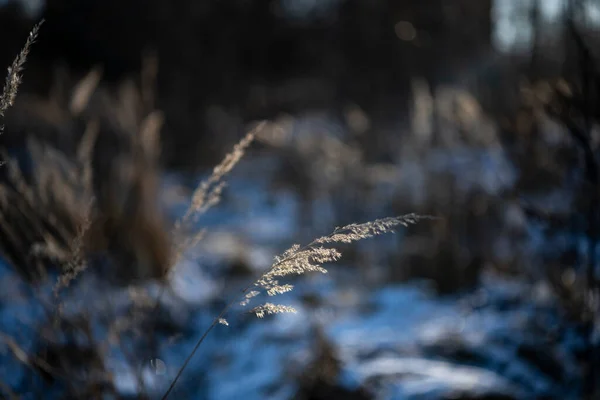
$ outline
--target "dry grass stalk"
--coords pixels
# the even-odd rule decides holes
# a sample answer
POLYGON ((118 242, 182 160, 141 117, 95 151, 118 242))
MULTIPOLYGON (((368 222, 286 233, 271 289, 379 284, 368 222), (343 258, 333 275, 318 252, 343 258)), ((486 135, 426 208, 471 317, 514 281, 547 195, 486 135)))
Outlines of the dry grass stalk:
MULTIPOLYGON (((30 50, 38 35, 40 26, 43 22, 43 20, 33 27, 24 46, 11 65, 8 69, 8 73, 5 80, 5 84, 0 99, 0 118, 3 118, 7 109, 13 105, 21 82, 21 73, 30 50)), ((3 128, 0 124, 0 134, 3 130, 3 128)))
MULTIPOLYGON (((53 148, 32 139, 28 140, 28 150, 32 161, 31 171, 26 174, 22 171, 18 161, 3 153, 3 158, 7 159, 8 183, 0 185, 0 214, 2 221, 0 228, 0 251, 17 270, 30 281, 37 281, 46 275, 45 269, 47 262, 60 265, 65 265, 69 275, 81 270, 84 251, 84 239, 91 225, 93 205, 94 205, 91 172, 91 150, 94 145, 97 131, 90 126, 79 146, 77 161, 70 160, 62 153, 53 148)), ((58 286, 62 287, 75 276, 71 276, 58 286)))
MULTIPOLYGON (((71 245, 70 256, 70 260, 63 265, 63 270, 56 283, 53 290, 55 298, 57 298, 61 289, 68 287, 70 283, 78 277, 87 267, 87 263, 84 254, 84 239, 91 226, 91 218, 89 214, 84 218, 71 245)), ((89 210, 91 210, 91 201, 90 203, 89 210)))
POLYGON ((78 225, 76 234, 70 246, 70 259, 64 264, 62 273, 57 282, 54 288, 54 293, 56 299, 60 290, 67 287, 76 277, 86 269, 87 265, 84 254, 85 238, 91 228, 94 199, 92 185, 92 168, 91 161, 93 148, 98 134, 98 128, 97 124, 89 124, 78 148, 77 155, 78 160, 81 166, 79 177, 79 183, 83 189, 84 193, 84 198, 88 199, 82 211, 82 217, 78 225))
POLYGON ((76 84, 72 94, 69 106, 69 110, 72 115, 78 116, 85 110, 89 103, 92 96, 98 87, 102 77, 102 70, 99 66, 91 70, 87 75, 76 84))
POLYGON ((262 122, 245 136, 240 142, 236 144, 231 152, 227 154, 220 164, 215 167, 210 177, 202 182, 193 193, 191 204, 181 220, 179 224, 183 224, 193 222, 210 208, 219 202, 220 196, 225 184, 223 179, 239 162, 244 155, 246 150, 254 140, 257 132, 261 130, 265 123, 262 122))
MULTIPOLYGON (((244 295, 243 299, 234 300, 225 307, 200 338, 178 371, 162 399, 167 399, 181 375, 204 340, 216 325, 229 325, 225 317, 235 303, 245 306, 262 291, 271 296, 291 291, 294 286, 287 284, 280 284, 278 278, 293 275, 300 275, 309 272, 317 272, 326 273, 327 271, 323 264, 340 260, 341 252, 335 248, 329 246, 336 244, 347 244, 386 233, 392 232, 399 226, 409 226, 425 219, 434 219, 434 217, 411 214, 402 216, 385 218, 359 224, 355 223, 336 228, 331 234, 319 238, 302 247, 296 244, 277 257, 271 267, 254 282, 243 290, 244 295), (251 290, 255 288, 259 290, 251 290)), ((251 310, 257 317, 262 318, 266 315, 281 313, 297 312, 293 307, 268 302, 255 307, 251 310)))
POLYGON ((222 192, 226 185, 223 179, 226 177, 239 162, 259 132, 263 129, 266 123, 262 122, 245 135, 213 170, 212 174, 206 179, 200 183, 193 193, 191 203, 182 218, 176 222, 172 235, 177 243, 172 264, 176 264, 181 258, 183 253, 194 246, 202 239, 205 234, 204 229, 192 236, 186 236, 183 231, 189 229, 197 221, 200 216, 219 203, 222 192))

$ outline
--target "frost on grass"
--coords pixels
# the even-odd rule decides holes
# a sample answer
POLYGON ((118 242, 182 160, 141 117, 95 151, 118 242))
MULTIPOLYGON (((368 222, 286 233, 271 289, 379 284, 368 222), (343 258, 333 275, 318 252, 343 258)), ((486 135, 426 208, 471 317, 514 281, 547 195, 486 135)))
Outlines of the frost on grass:
MULTIPOLYGON (((279 278, 291 275, 300 275, 310 272, 328 273, 325 264, 337 261, 341 258, 342 254, 337 248, 332 247, 336 244, 347 244, 379 235, 392 232, 399 226, 407 227, 423 219, 430 219, 434 217, 408 214, 403 216, 383 218, 364 223, 356 223, 336 228, 331 234, 321 237, 302 247, 297 243, 280 255, 275 257, 274 265, 247 289, 245 296, 240 304, 244 306, 248 305, 251 299, 262 292, 269 296, 273 296, 291 291, 294 285, 280 283, 279 278), (258 289, 250 291, 250 287, 258 289)), ((270 303, 266 303, 250 310, 260 318, 270 314, 290 312, 297 312, 291 307, 270 303)))

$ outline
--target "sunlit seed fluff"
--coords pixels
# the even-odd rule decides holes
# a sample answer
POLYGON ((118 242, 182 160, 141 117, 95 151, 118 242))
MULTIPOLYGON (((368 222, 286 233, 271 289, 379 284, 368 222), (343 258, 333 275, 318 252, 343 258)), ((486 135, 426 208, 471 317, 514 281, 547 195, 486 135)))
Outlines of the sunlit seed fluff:
MULTIPOLYGON (((287 284, 280 284, 276 278, 284 277, 290 275, 299 275, 311 272, 327 273, 327 269, 322 264, 338 261, 342 255, 338 249, 331 247, 326 247, 322 245, 331 245, 337 243, 350 243, 367 238, 390 232, 399 225, 405 226, 415 223, 421 219, 433 218, 411 214, 405 216, 385 218, 361 224, 352 224, 337 228, 329 235, 317 239, 305 246, 295 244, 280 255, 275 257, 275 261, 269 270, 254 282, 253 286, 258 288, 269 296, 273 296, 291 291, 294 286, 287 284)), ((256 307, 252 310, 260 319, 266 315, 283 312, 296 312, 290 307, 267 303, 261 306, 256 307)), ((252 291, 247 293, 240 304, 244 306, 248 305, 251 298, 257 295, 259 291, 252 291)))
POLYGON ((278 294, 282 294, 290 291, 293 290, 293 285, 287 284, 283 285, 280 285, 274 286, 268 289, 266 293, 270 296, 273 296, 278 294))
POLYGON ((266 303, 262 305, 256 307, 251 311, 259 318, 264 318, 265 315, 268 315, 282 313, 295 313, 298 311, 291 306, 278 305, 271 303, 266 303))

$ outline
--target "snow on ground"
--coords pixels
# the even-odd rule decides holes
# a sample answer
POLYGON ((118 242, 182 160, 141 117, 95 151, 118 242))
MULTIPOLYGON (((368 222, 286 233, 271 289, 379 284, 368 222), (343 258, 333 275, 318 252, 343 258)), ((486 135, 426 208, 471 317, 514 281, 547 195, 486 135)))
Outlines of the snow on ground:
MULTIPOLYGON (((225 400, 291 399, 298 388, 298 377, 314 357, 314 327, 323 329, 342 363, 338 384, 346 388, 365 387, 372 391, 376 399, 433 399, 451 396, 504 396, 510 398, 560 397, 566 399, 576 398, 579 383, 575 355, 583 346, 575 329, 565 324, 551 297, 542 287, 485 274, 478 291, 447 297, 436 297, 422 281, 402 285, 389 283, 377 289, 363 286, 355 268, 339 266, 328 275, 295 278, 296 290, 276 300, 299 309, 297 314, 284 314, 260 320, 237 307, 227 317, 230 326, 217 325, 205 341, 185 372, 177 389, 179 397, 225 400), (318 300, 314 305, 301 300, 309 296, 318 300)), ((254 276, 268 268, 273 257, 294 243, 298 229, 299 199, 293 191, 280 190, 273 194, 268 185, 277 167, 276 159, 244 160, 231 178, 222 203, 200 219, 199 226, 208 229, 208 236, 178 264, 171 280, 173 290, 160 298, 167 314, 185 328, 179 338, 162 337, 161 350, 142 367, 147 390, 155 394, 162 393, 193 346, 225 303, 239 292, 240 280, 251 280, 251 275, 233 279, 225 275, 223 267, 242 261, 254 276)), ((478 154, 457 150, 456 156, 434 153, 421 164, 409 161, 392 175, 400 178, 395 189, 416 193, 424 189, 408 187, 422 184, 431 171, 454 170, 464 191, 475 187, 494 194, 514 180, 514 172, 499 153, 478 154)), ((18 339, 24 350, 35 347, 36 320, 43 315, 5 266, 0 265, 0 331, 18 339)), ((101 312, 105 299, 121 308, 130 301, 125 289, 108 288, 91 276, 81 277, 65 312, 101 312)), ((107 363, 113 372, 117 388, 124 393, 135 394, 139 389, 134 372, 119 355, 110 353, 107 363)), ((5 383, 15 387, 21 386, 27 369, 11 355, 7 345, 0 342, 0 373, 5 383)), ((184 211, 190 191, 181 190, 181 177, 165 176, 164 191, 170 196, 169 213, 174 219, 184 211)), ((383 199, 378 212, 386 213, 390 202, 383 199)), ((389 194, 391 182, 384 182, 380 190, 389 194)), ((388 246, 397 246, 397 241, 381 241, 388 246)), ((159 291, 152 286, 150 291, 154 297, 159 291)), ((369 207, 377 207, 373 197, 369 207)))

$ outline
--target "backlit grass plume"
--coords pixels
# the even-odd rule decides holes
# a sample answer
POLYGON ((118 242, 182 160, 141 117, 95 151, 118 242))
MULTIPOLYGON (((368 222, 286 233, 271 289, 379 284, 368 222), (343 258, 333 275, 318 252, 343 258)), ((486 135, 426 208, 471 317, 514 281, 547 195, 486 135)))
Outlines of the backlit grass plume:
MULTIPOLYGON (((203 334, 177 373, 167 391, 163 396, 163 400, 167 398, 184 370, 199 347, 210 332, 217 324, 228 325, 225 317, 234 304, 238 303, 242 306, 247 306, 252 299, 263 292, 269 296, 273 296, 293 290, 293 285, 280 283, 280 278, 292 275, 300 275, 311 272, 328 273, 324 265, 339 260, 343 254, 334 246, 342 244, 347 244, 386 233, 392 232, 399 226, 407 227, 424 219, 434 219, 434 217, 411 214, 401 216, 384 218, 364 223, 354 223, 341 227, 336 228, 332 233, 314 240, 305 246, 294 245, 280 255, 276 257, 272 266, 255 281, 243 290, 243 298, 230 302, 213 321, 209 328, 203 334)), ((296 310, 292 307, 268 302, 250 309, 257 317, 262 318, 266 315, 291 312, 295 314, 296 310)))
MULTIPOLYGON (((250 287, 245 290, 245 296, 240 304, 244 306, 248 304, 252 298, 264 291, 268 296, 273 296, 291 291, 294 285, 289 284, 280 284, 279 279, 290 275, 299 275, 310 272, 328 273, 325 264, 337 261, 342 257, 341 252, 331 245, 340 244, 347 244, 378 235, 391 232, 398 226, 406 226, 416 223, 420 220, 432 217, 410 214, 398 217, 390 217, 359 224, 355 223, 341 227, 336 228, 331 234, 321 237, 302 247, 296 244, 279 256, 275 257, 275 261, 271 268, 265 273, 250 287), (258 290, 249 290, 254 287, 258 290)), ((270 303, 266 303, 251 309, 261 319, 267 314, 290 312, 296 311, 291 307, 270 303)))
POLYGON ((173 265, 177 263, 185 251, 193 247, 201 240, 204 235, 204 231, 202 230, 191 236, 185 234, 184 230, 190 230, 194 224, 198 221, 199 217, 205 213, 220 202, 221 196, 226 184, 224 179, 239 162, 242 158, 248 148, 254 140, 257 133, 265 127, 265 122, 261 122, 241 139, 217 166, 215 166, 211 175, 200 183, 193 193, 191 203, 182 218, 177 221, 173 230, 172 235, 177 244, 174 253, 173 265))

